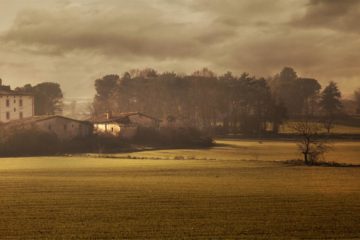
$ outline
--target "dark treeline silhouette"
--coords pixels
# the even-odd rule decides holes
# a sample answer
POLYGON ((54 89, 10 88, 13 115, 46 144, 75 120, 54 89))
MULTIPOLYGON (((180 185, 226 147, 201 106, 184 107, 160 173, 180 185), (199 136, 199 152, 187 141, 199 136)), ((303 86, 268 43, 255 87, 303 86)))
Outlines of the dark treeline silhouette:
POLYGON ((190 128, 185 129, 169 128, 156 129, 150 128, 139 128, 135 136, 131 139, 125 139, 118 136, 103 134, 94 134, 84 137, 78 137, 70 139, 60 139, 55 133, 43 131, 35 127, 12 129, 4 129, 0 127, 0 157, 9 156, 24 156, 47 155, 61 154, 82 153, 103 153, 129 151, 136 151, 141 150, 145 147, 158 148, 197 148, 210 147, 214 144, 212 138, 205 135, 199 130, 190 128))
POLYGON ((354 95, 354 99, 356 107, 356 113, 360 114, 360 87, 359 89, 355 90, 354 95))
POLYGON ((289 116, 294 117, 294 116, 313 115, 318 111, 316 102, 318 101, 319 94, 321 86, 316 79, 308 78, 302 78, 298 77, 295 71, 291 68, 285 67, 281 72, 273 77, 269 82, 273 94, 276 99, 283 102, 288 112, 289 116))
POLYGON ((298 77, 293 68, 285 67, 280 73, 268 79, 254 77, 244 72, 241 76, 235 76, 229 72, 218 77, 211 71, 205 68, 190 75, 180 75, 173 73, 158 73, 152 69, 138 70, 127 72, 121 77, 117 75, 108 75, 95 81, 96 94, 93 105, 94 115, 100 115, 109 111, 114 112, 140 111, 164 119, 175 119, 183 123, 187 126, 195 127, 206 130, 215 129, 221 130, 225 133, 243 133, 256 134, 269 130, 277 132, 281 123, 288 117, 293 118, 301 116, 319 116, 322 111, 322 105, 330 100, 322 100, 320 92, 321 87, 316 79, 298 77))

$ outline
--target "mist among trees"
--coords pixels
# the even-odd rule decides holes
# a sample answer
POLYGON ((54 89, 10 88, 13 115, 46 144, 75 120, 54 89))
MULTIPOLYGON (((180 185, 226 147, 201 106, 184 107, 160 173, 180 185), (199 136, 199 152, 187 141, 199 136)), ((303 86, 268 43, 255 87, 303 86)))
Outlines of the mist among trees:
MULTIPOLYGON (((100 115, 110 111, 114 113, 119 112, 139 111, 169 121, 179 121, 187 125, 206 130, 216 130, 226 133, 243 133, 256 134, 268 131, 277 132, 281 123, 287 118, 294 118, 304 116, 319 116, 324 114, 322 106, 331 100, 331 96, 325 99, 326 92, 322 93, 320 84, 316 79, 299 77, 293 68, 285 67, 280 73, 270 78, 255 77, 246 73, 236 76, 229 72, 219 76, 210 70, 205 68, 190 75, 181 75, 171 72, 159 73, 152 69, 138 70, 133 70, 125 73, 121 76, 117 75, 107 75, 95 81, 96 94, 93 105, 94 115, 100 115)), ((337 105, 337 109, 342 108, 337 105)))

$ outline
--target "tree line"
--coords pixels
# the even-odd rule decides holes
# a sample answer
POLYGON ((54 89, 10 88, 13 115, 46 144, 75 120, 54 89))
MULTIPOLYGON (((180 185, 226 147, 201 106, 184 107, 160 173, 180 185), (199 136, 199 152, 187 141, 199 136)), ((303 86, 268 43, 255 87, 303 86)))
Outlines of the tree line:
MULTIPOLYGON (((159 73, 152 69, 134 70, 124 73, 121 77, 117 75, 107 75, 94 81, 96 93, 92 106, 92 114, 99 115, 109 112, 120 112, 139 111, 159 118, 163 120, 180 122, 187 126, 210 130, 217 130, 227 133, 245 133, 254 134, 269 131, 278 132, 280 124, 288 118, 293 119, 306 116, 323 118, 326 125, 330 128, 335 118, 342 113, 341 93, 336 83, 331 81, 323 90, 317 79, 299 77, 293 68, 285 67, 277 75, 265 79, 252 76, 246 73, 236 76, 229 72, 219 76, 210 70, 205 68, 190 75, 182 75, 168 72, 159 73)), ((15 91, 31 94, 35 97, 35 115, 44 115, 61 114, 63 106, 63 95, 60 84, 51 82, 44 82, 33 86, 29 84, 15 89, 15 91)), ((360 113, 360 89, 354 92, 354 98, 360 113)))
POLYGON ((335 115, 340 113, 342 108, 340 99, 341 94, 335 82, 331 82, 321 92, 321 86, 316 79, 299 77, 291 67, 284 67, 280 73, 267 79, 260 77, 251 76, 246 73, 236 76, 229 72, 219 76, 210 70, 205 68, 190 75, 181 75, 170 72, 159 73, 152 69, 138 70, 133 70, 122 75, 107 75, 95 81, 96 93, 93 104, 93 115, 100 115, 110 111, 114 113, 118 112, 139 111, 169 121, 179 121, 189 126, 209 130, 217 129, 226 133, 235 133, 239 132, 253 134, 261 133, 269 130, 277 132, 281 123, 287 118, 295 118, 301 116, 335 115))

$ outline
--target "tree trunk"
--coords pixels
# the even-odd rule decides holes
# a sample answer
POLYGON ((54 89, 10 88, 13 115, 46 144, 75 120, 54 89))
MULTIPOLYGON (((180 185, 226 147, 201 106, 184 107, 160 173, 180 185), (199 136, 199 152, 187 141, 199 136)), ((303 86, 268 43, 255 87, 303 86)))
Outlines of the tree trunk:
POLYGON ((225 132, 228 133, 229 131, 229 121, 227 117, 223 118, 223 127, 225 132))
POLYGON ((304 161, 306 165, 309 165, 308 154, 309 153, 303 152, 304 157, 304 161))
POLYGON ((275 134, 279 133, 279 128, 280 124, 278 122, 274 122, 273 125, 273 130, 272 128, 273 133, 277 133, 275 134))

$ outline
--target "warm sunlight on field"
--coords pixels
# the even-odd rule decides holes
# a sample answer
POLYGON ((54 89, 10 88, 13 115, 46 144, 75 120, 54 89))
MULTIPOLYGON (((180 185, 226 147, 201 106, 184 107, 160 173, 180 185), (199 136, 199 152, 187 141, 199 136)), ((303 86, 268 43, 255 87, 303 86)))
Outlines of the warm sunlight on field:
MULTIPOLYGON (((296 142, 290 141, 277 141, 267 140, 263 141, 249 140, 240 140, 217 139, 216 142, 219 146, 205 150, 190 149, 174 150, 147 151, 128 154, 117 154, 113 156, 124 157, 162 159, 197 159, 220 160, 250 160, 273 161, 280 161, 298 159, 302 157, 298 152, 296 142)), ((360 142, 340 141, 334 141, 330 143, 333 150, 325 154, 325 160, 332 162, 360 164, 360 142)))
POLYGON ((0 0, 0 239, 273 239, 360 239, 360 68, 359 41, 360 0, 225 0, 51 0, 0 0))
MULTIPOLYGON (((338 134, 360 134, 360 127, 358 126, 352 126, 341 124, 334 124, 331 129, 331 133, 338 134)), ((289 123, 283 124, 280 130, 281 133, 285 133, 289 134, 290 133, 294 133, 294 132, 289 126, 289 124, 291 124, 295 122, 296 121, 292 121, 289 123)), ((322 132, 326 132, 326 130, 324 128, 322 132)))
MULTIPOLYGON (((226 141, 217 141, 223 144, 231 144, 203 150, 165 150, 113 155, 105 159, 93 156, 12 158, 0 159, 0 235, 16 238, 59 238, 63 239, 96 238, 236 238, 278 239, 301 238, 359 238, 360 198, 360 168, 307 167, 287 165, 276 160, 288 159, 295 156, 291 143, 282 142, 226 141)), ((351 162, 356 162, 360 143, 344 143, 336 143, 336 151, 333 155, 351 162)))

